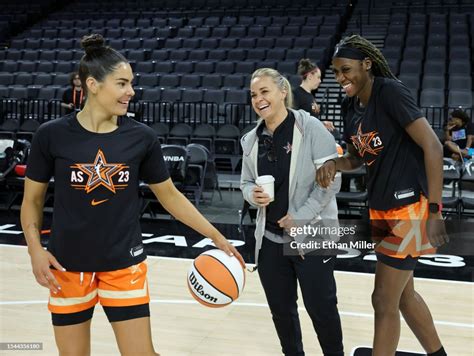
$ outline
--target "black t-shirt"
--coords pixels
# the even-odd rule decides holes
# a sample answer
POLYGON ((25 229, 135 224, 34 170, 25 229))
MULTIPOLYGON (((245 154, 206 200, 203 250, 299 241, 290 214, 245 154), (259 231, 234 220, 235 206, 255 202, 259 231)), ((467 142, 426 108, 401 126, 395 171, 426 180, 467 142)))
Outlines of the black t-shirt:
POLYGON ((347 143, 353 144, 368 167, 368 184, 369 206, 377 210, 386 210, 410 204, 419 200, 420 192, 427 196, 427 183, 424 160, 423 151, 411 138, 405 130, 406 126, 417 119, 423 116, 412 97, 408 88, 402 83, 396 80, 380 77, 376 77, 373 84, 371 97, 366 108, 360 108, 356 97, 344 99, 342 106, 342 113, 345 125, 344 138, 347 143))
POLYGON ((279 227, 277 221, 286 215, 288 211, 289 197, 289 173, 291 158, 291 153, 295 118, 293 112, 288 112, 288 116, 275 130, 272 136, 264 132, 265 123, 261 124, 257 132, 259 140, 258 153, 258 172, 259 176, 266 175, 271 175, 275 178, 274 189, 275 199, 266 208, 266 229, 274 234, 283 235, 283 229, 279 227))
POLYGON ((69 88, 64 91, 62 99, 62 102, 68 104, 73 103, 74 105, 74 109, 66 109, 66 113, 70 113, 76 110, 80 110, 84 105, 85 99, 84 91, 82 90, 78 91, 73 88, 69 88))
MULTIPOLYGON (((467 123, 467 124, 461 127, 456 127, 450 130, 449 129, 449 134, 451 137, 451 141, 455 143, 462 149, 466 148, 467 143, 467 139, 469 135, 474 135, 474 125, 471 123, 467 123)), ((447 125, 447 121, 444 125, 445 128, 447 125)))
POLYGON ((294 105, 293 105, 295 109, 302 109, 306 111, 311 115, 317 117, 321 113, 317 113, 313 111, 313 105, 316 105, 316 101, 314 96, 310 93, 309 93, 300 86, 299 86, 293 90, 293 95, 294 105))
POLYGON ((124 268, 142 261, 146 258, 143 248, 139 216, 141 205, 139 194, 139 180, 150 184, 164 182, 169 176, 162 155, 160 144, 153 130, 147 126, 125 117, 118 119, 118 128, 112 132, 99 134, 88 131, 80 125, 74 113, 59 119, 42 124, 35 135, 28 161, 26 176, 34 181, 47 182, 54 176, 54 212, 48 249, 68 271, 109 271, 124 268))

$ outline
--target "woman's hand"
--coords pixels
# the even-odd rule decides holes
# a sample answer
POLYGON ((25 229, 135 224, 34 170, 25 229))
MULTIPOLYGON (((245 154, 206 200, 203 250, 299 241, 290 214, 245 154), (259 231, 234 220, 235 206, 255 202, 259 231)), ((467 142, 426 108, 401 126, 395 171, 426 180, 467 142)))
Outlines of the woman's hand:
POLYGON ((235 256, 239 261, 244 269, 245 269, 245 262, 243 258, 239 252, 237 250, 224 236, 221 235, 216 238, 213 241, 216 247, 223 251, 228 255, 231 256, 235 256))
POLYGON ((290 232, 292 228, 296 226, 292 216, 290 214, 286 214, 286 215, 277 221, 277 222, 281 228, 282 228, 288 233, 290 232))
POLYGON ((51 271, 50 267, 51 265, 59 271, 65 271, 65 270, 51 253, 47 251, 42 248, 38 248, 33 252, 30 253, 31 261, 33 272, 37 282, 42 286, 49 289, 56 294, 61 288, 55 277, 51 271))
POLYGON ((328 121, 322 121, 322 122, 326 129, 330 131, 331 132, 335 130, 335 127, 332 122, 328 121))
POLYGON ((446 231, 445 224, 444 220, 441 213, 431 214, 430 212, 428 219, 426 223, 426 228, 427 236, 431 245, 434 247, 439 247, 450 241, 449 240, 449 237, 446 231))
POLYGON ((316 113, 314 114, 319 115, 320 111, 320 107, 319 104, 315 103, 312 104, 312 109, 313 113, 316 113))
POLYGON ((336 164, 334 160, 328 160, 317 170, 316 175, 316 182, 323 188, 327 188, 332 182, 333 181, 336 174, 336 164))
POLYGON ((271 200, 270 196, 266 193, 265 193, 263 188, 259 186, 255 186, 253 190, 253 201, 260 207, 264 207, 268 205, 271 201, 271 200))

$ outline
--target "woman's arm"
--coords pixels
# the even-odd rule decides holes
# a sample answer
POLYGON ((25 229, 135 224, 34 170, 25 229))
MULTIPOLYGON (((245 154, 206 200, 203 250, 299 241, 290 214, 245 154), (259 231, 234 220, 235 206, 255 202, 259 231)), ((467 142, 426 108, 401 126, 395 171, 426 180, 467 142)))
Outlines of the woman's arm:
MULTIPOLYGON (((334 176, 327 188, 314 183, 314 169, 320 167, 328 160, 337 158, 337 151, 335 139, 322 124, 321 122, 314 120, 307 125, 305 134, 307 142, 310 146, 312 151, 310 156, 311 162, 301 163, 305 172, 301 172, 303 176, 292 176, 295 180, 296 186, 303 181, 308 182, 307 178, 313 178, 309 180, 312 184, 309 194, 304 202, 296 202, 297 206, 290 207, 287 214, 293 219, 299 223, 304 224, 310 222, 320 215, 321 211, 326 207, 340 190, 341 182, 340 176, 334 176), (315 166, 310 168, 311 163, 315 166)), ((282 227, 288 228, 287 217, 284 220, 279 222, 282 227)), ((298 156, 298 160, 306 158, 298 156)))
POLYGON ((474 135, 468 135, 467 138, 466 146, 465 148, 467 149, 472 148, 474 139, 474 135))
POLYGON ((43 286, 50 289, 56 293, 60 286, 50 270, 50 265, 54 266, 57 270, 65 270, 50 252, 44 250, 40 241, 40 233, 42 225, 42 221, 44 201, 48 183, 42 183, 34 181, 25 177, 24 193, 21 210, 21 224, 28 247, 28 252, 30 256, 34 275, 38 283, 43 286))
POLYGON ((70 109, 74 108, 74 104, 73 103, 69 103, 61 102, 61 107, 70 109))
POLYGON ((229 243, 225 237, 206 219, 184 195, 176 189, 171 179, 168 179, 162 183, 150 184, 149 187, 166 210, 178 220, 190 227, 201 234, 211 239, 218 248, 230 255, 235 255, 245 267, 245 263, 242 257, 235 247, 229 243))
POLYGON ((263 207, 269 205, 271 199, 268 194, 264 193, 263 188, 255 184, 255 179, 252 175, 250 165, 254 163, 251 160, 248 156, 243 155, 242 160, 242 166, 240 186, 244 199, 253 207, 263 207))
MULTIPOLYGON (((443 149, 439 140, 426 119, 427 118, 421 117, 408 124, 405 129, 408 134, 422 149, 424 153, 425 170, 428 182, 428 199, 430 203, 442 204, 443 174, 443 149)), ((429 214, 429 220, 427 228, 428 232, 428 236, 432 245, 436 247, 442 245, 449 240, 445 230, 444 224, 442 217, 441 212, 429 214), (441 220, 443 223, 430 223, 430 220, 441 220)))
POLYGON ((331 183, 333 181, 337 171, 350 171, 358 168, 363 165, 363 160, 359 155, 355 148, 352 144, 347 144, 347 150, 344 156, 335 158, 327 161, 317 170, 316 175, 316 180, 319 185, 324 188, 327 188, 331 183))

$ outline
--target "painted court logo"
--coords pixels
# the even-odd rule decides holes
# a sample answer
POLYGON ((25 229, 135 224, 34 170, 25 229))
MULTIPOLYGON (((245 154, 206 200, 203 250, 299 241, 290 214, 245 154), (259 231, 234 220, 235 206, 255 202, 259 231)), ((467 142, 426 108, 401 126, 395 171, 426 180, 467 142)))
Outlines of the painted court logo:
MULTIPOLYGON (((115 194, 117 190, 124 189, 128 186, 129 176, 128 166, 122 163, 109 163, 101 149, 99 149, 93 162, 89 163, 78 163, 71 166, 71 185, 74 189, 83 190, 88 194, 101 186, 115 194)), ((98 205, 108 200, 94 199, 91 203, 92 206, 98 205)))

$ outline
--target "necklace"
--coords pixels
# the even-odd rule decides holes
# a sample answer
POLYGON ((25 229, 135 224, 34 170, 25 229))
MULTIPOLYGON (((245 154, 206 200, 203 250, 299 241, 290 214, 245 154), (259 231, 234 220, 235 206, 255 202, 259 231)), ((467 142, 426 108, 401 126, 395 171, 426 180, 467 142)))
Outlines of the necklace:
POLYGON ((361 103, 359 97, 358 99, 358 96, 354 102, 353 108, 354 106, 354 111, 359 115, 363 115, 365 113, 366 109, 366 107, 361 103))

